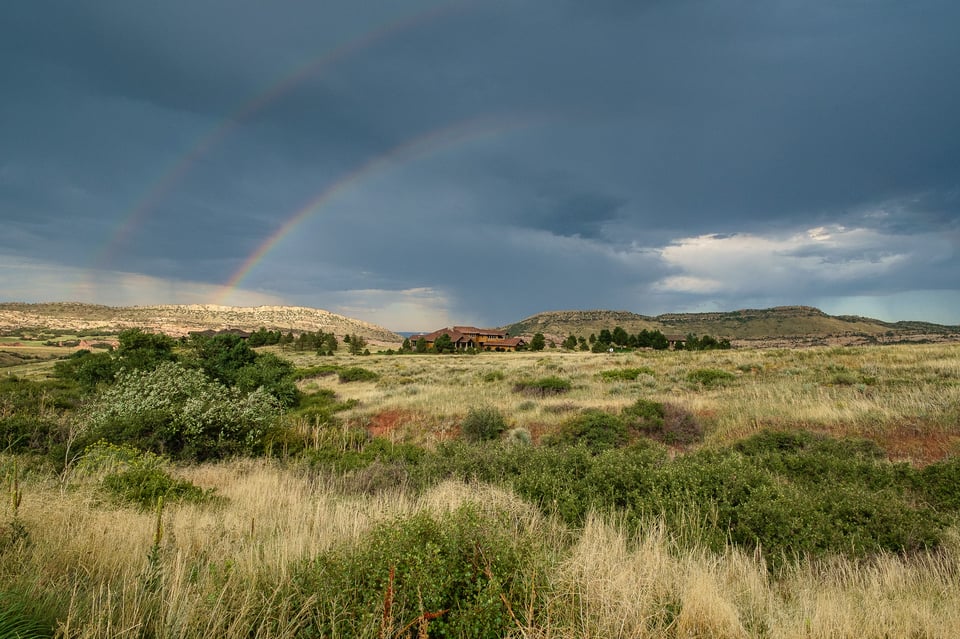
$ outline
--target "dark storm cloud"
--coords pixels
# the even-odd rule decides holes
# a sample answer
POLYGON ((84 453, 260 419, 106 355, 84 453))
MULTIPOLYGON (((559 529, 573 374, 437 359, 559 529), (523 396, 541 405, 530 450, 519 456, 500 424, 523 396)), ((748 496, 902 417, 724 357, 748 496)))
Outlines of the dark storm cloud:
POLYGON ((605 306, 652 312, 655 304, 709 305, 768 299, 786 280, 755 278, 755 268, 737 261, 737 251, 802 270, 792 290, 801 298, 937 288, 958 295, 948 282, 960 260, 960 85, 953 76, 960 61, 959 6, 952 2, 757 2, 653 1, 332 2, 208 0, 146 4, 111 1, 11 2, 0 25, 0 219, 4 254, 85 267, 112 240, 108 269, 215 285, 226 280, 292 216, 319 197, 320 209, 250 271, 247 285, 302 302, 311 290, 439 290, 451 309, 494 323, 546 308, 605 306), (110 239, 131 218, 129 231, 110 239))

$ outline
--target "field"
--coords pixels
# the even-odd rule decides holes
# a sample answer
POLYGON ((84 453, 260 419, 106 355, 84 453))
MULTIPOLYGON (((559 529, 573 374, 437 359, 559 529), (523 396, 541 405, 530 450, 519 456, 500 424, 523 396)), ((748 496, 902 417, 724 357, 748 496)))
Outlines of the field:
MULTIPOLYGON (((120 448, 100 449, 65 465, 36 454, 5 452, 0 458, 7 489, 0 521, 0 636, 123 637, 441 637, 953 637, 960 624, 960 463, 960 343, 833 348, 596 354, 548 350, 515 354, 322 356, 270 347, 264 350, 294 361, 305 405, 290 410, 264 454, 197 463, 175 462, 120 448), (138 502, 108 491, 119 468, 146 470, 152 482, 166 476, 197 488, 190 498, 138 502), (598 416, 618 418, 627 440, 590 450, 563 442, 574 431, 587 439, 614 422, 598 416), (491 437, 476 435, 476 416, 501 416, 491 437), (656 424, 636 408, 665 407, 656 424)), ((43 403, 36 417, 67 430, 77 427, 82 408, 59 412, 43 403)), ((39 379, 53 367, 49 362, 5 369, 39 379)), ((14 403, 0 400, 2 418, 13 419, 14 403)))

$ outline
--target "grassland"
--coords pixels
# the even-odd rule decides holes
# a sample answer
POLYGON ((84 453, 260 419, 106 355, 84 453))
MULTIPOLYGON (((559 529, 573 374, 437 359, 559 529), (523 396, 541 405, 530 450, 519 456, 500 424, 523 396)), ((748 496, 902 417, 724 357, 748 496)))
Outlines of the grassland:
MULTIPOLYGON (((73 466, 54 470, 46 460, 0 454, 0 471, 8 478, 6 506, 0 515, 0 608, 30 636, 91 637, 404 637, 408 636, 617 637, 953 637, 960 626, 960 527, 950 514, 936 548, 852 556, 840 553, 770 564, 763 548, 707 544, 711 512, 687 512, 687 530, 651 516, 637 526, 616 510, 591 512, 576 525, 504 485, 459 479, 419 486, 374 461, 371 469, 387 481, 357 489, 359 476, 319 470, 314 455, 329 438, 365 430, 364 441, 343 438, 343 456, 376 440, 393 455, 411 449, 435 450, 462 438, 460 426, 471 409, 494 408, 504 416, 510 429, 526 429, 538 450, 572 418, 591 408, 615 415, 641 398, 674 406, 702 426, 702 440, 668 445, 671 460, 729 446, 761 432, 800 431, 871 439, 904 468, 891 465, 894 474, 960 455, 960 343, 862 347, 599 354, 548 351, 518 354, 321 356, 269 348, 308 371, 297 384, 314 396, 333 393, 342 407, 333 423, 291 413, 288 424, 308 443, 302 454, 167 467, 170 472, 217 497, 202 503, 167 503, 159 513, 116 501, 103 491, 104 471, 73 466), (547 378, 569 381, 570 391, 556 394, 519 393, 518 384, 547 378), (472 603, 468 614, 430 606, 441 586, 472 603), (376 374, 367 381, 341 382, 335 371, 359 366, 376 374)), ((35 377, 50 369, 31 364, 35 377)))
MULTIPOLYGON (((899 459, 924 462, 955 451, 960 438, 960 344, 794 349, 756 349, 704 352, 642 351, 618 354, 573 353, 554 350, 532 353, 437 357, 432 355, 372 356, 348 359, 379 374, 377 382, 341 384, 335 376, 321 376, 301 382, 305 390, 329 389, 345 400, 356 400, 357 406, 344 416, 358 424, 397 441, 414 441, 425 445, 457 437, 459 423, 471 407, 493 406, 506 415, 510 426, 528 429, 536 442, 553 431, 572 413, 589 408, 616 412, 641 397, 677 405, 694 414, 704 425, 707 445, 727 443, 767 429, 796 429, 873 439, 899 459), (517 381, 556 375, 572 383, 569 393, 538 397, 513 392, 517 381), (710 387, 690 379, 691 372, 717 369, 732 376, 710 387), (639 370, 634 380, 604 381, 603 371, 639 370)), ((285 353, 301 366, 344 361, 285 353)))

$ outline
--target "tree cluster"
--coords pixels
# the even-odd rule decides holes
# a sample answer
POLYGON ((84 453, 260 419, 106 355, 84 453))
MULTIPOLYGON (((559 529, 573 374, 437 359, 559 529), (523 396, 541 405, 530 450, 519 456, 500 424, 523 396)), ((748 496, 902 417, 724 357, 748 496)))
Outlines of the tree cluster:
MULTIPOLYGON (((281 341, 285 348, 289 348, 296 351, 314 351, 322 355, 332 355, 339 347, 339 343, 334 333, 326 333, 322 331, 304 332, 295 337, 291 333, 281 341)), ((345 344, 348 340, 345 337, 345 344)))

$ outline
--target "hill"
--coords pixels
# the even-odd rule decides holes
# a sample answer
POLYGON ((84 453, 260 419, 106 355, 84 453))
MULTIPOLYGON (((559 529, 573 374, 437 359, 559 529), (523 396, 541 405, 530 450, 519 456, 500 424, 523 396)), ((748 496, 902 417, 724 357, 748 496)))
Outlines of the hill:
POLYGON ((380 326, 319 309, 284 306, 239 307, 208 305, 168 305, 117 307, 78 303, 0 303, 0 332, 37 328, 97 332, 108 334, 129 328, 136 328, 178 336, 194 331, 210 329, 220 330, 229 328, 254 331, 261 327, 273 330, 294 331, 317 331, 332 332, 341 337, 348 334, 360 335, 372 343, 396 343, 403 340, 400 336, 380 326))
POLYGON ((645 330, 658 330, 668 335, 707 335, 726 338, 738 345, 771 346, 787 346, 877 343, 955 341, 960 340, 960 326, 949 326, 913 321, 891 323, 857 316, 831 316, 816 308, 803 306, 786 306, 767 309, 746 309, 728 312, 694 313, 676 313, 648 316, 622 311, 593 310, 583 311, 555 311, 540 313, 504 327, 511 335, 528 337, 539 331, 556 342, 571 334, 583 336, 619 326, 631 334, 645 330))

